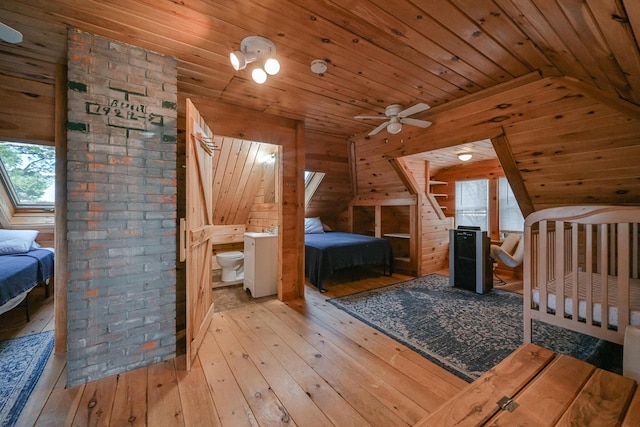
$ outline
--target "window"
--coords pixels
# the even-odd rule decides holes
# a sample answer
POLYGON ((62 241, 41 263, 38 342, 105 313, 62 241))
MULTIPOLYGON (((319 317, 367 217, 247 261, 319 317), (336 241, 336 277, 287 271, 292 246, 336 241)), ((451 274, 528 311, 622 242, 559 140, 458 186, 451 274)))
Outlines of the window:
POLYGON ((55 184, 55 151, 54 147, 42 145, 0 141, 0 178, 15 208, 33 208, 50 209, 54 208, 55 184))
POLYGON ((481 180, 456 181, 455 198, 455 217, 456 225, 473 226, 478 226, 484 231, 488 231, 488 223, 489 205, 488 201, 489 187, 489 182, 486 178, 481 180))
POLYGON ((502 236, 511 232, 519 231, 520 232, 524 231, 524 219, 510 186, 506 178, 502 177, 499 180, 499 222, 500 234, 502 236))
POLYGON ((305 171, 304 173, 304 177, 305 181, 304 182, 306 188, 309 184, 309 183, 314 176, 315 173, 310 171, 305 171))
POLYGON ((305 183, 305 208, 308 206, 312 198, 325 175, 325 173, 319 172, 305 171, 305 177, 304 175, 305 183))

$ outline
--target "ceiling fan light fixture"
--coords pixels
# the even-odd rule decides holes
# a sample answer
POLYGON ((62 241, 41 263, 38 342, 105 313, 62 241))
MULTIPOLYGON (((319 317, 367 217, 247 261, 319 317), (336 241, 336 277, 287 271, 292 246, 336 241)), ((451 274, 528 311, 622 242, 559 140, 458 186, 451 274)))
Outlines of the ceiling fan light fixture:
POLYGON ((457 155, 459 160, 464 162, 468 161, 472 158, 472 154, 470 153, 460 153, 457 155))
POLYGON ((391 121, 387 126, 387 131, 391 134, 398 134, 402 129, 402 124, 398 121, 391 121))
POLYGON ((388 105, 385 109, 384 116, 354 116, 355 119, 374 120, 387 120, 368 133, 369 137, 375 135, 385 128, 389 134, 397 134, 402 130, 403 124, 425 128, 431 126, 432 122, 424 120, 406 117, 424 111, 430 108, 429 105, 423 103, 419 103, 405 109, 404 110, 401 104, 394 104, 388 105))

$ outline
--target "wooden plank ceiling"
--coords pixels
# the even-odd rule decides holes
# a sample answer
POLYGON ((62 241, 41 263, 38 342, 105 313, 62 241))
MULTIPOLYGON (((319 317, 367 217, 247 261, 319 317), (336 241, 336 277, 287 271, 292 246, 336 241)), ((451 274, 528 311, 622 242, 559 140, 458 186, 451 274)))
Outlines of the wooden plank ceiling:
MULTIPOLYGON (((306 130, 346 138, 370 132, 379 122, 353 119, 354 115, 383 115, 385 106, 397 102, 406 107, 422 101, 434 107, 419 117, 431 119, 434 113, 504 86, 513 90, 538 79, 569 77, 598 94, 614 99, 634 110, 640 102, 640 54, 636 35, 640 33, 640 2, 636 0, 324 0, 203 1, 193 0, 83 0, 3 0, 0 4, 0 21, 24 33, 24 42, 15 46, 0 41, 0 75, 53 83, 56 65, 66 62, 66 31, 69 26, 178 58, 178 89, 180 94, 224 102, 304 121, 306 130), (242 38, 252 35, 267 37, 276 44, 282 71, 260 86, 251 81, 249 68, 234 72, 227 55, 239 48, 242 38), (317 58, 328 62, 328 70, 320 76, 311 72, 310 63, 317 58)), ((539 141, 529 129, 517 129, 517 121, 510 121, 517 143, 512 147, 507 136, 507 152, 524 153, 539 141)), ((628 164, 618 183, 626 188, 637 184, 638 169, 628 164)), ((637 146, 637 126, 629 124, 630 134, 620 146, 637 146)), ((538 198, 532 187, 527 188, 529 199, 538 198)), ((549 131, 547 143, 554 143, 554 133, 549 131)), ((459 143, 470 141, 462 131, 459 143)), ((534 162, 543 162, 545 151, 534 162)), ((623 203, 640 202, 627 197, 623 203)), ((480 140, 498 135, 481 135, 480 140)), ((614 156, 625 156, 623 149, 614 156)), ((609 108, 605 114, 617 114, 609 108)), ((508 166, 517 169, 516 162, 508 166)))

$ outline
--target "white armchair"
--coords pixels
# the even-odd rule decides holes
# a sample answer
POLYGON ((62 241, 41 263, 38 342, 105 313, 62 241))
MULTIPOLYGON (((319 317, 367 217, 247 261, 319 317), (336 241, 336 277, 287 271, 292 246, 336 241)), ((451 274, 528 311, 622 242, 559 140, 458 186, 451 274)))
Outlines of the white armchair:
POLYGON ((490 250, 491 258, 497 261, 500 261, 509 267, 514 268, 518 266, 523 262, 524 252, 524 239, 520 234, 512 233, 508 235, 500 246, 496 245, 491 245, 490 250))
MULTIPOLYGON (((495 262, 499 261, 511 268, 517 267, 523 262, 524 254, 524 239, 522 235, 515 233, 510 233, 504 240, 500 246, 496 245, 490 245, 490 256, 495 262)), ((496 277, 502 284, 504 281, 496 275, 496 277)), ((495 268, 494 270, 494 276, 495 274, 495 268)))

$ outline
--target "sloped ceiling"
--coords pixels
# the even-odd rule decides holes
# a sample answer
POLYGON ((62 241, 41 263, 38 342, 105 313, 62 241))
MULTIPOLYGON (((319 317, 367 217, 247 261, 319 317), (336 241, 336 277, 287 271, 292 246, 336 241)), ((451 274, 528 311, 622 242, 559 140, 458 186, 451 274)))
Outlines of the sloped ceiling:
MULTIPOLYGON (((181 95, 212 99, 304 121, 307 131, 342 137, 365 135, 380 122, 355 120, 352 116, 381 114, 387 104, 425 102, 434 107, 420 116, 435 122, 427 131, 405 128, 399 136, 386 138, 385 156, 408 154, 406 140, 420 141, 420 152, 490 137, 503 164, 527 205, 534 209, 559 203, 640 203, 633 190, 640 172, 631 160, 617 163, 613 176, 602 159, 635 159, 638 142, 636 105, 640 104, 640 54, 636 37, 640 32, 640 3, 636 0, 417 0, 325 0, 321 1, 289 0, 239 1, 77 0, 5 0, 0 3, 0 20, 24 33, 24 42, 16 46, 0 42, 0 76, 12 76, 53 83, 56 65, 66 62, 66 26, 70 26, 178 58, 178 89, 181 95), (283 70, 260 87, 250 80, 250 69, 235 72, 229 64, 228 55, 248 35, 266 36, 276 44, 283 70), (484 111, 492 112, 485 120, 509 116, 499 124, 499 132, 487 131, 492 124, 477 121, 484 111), (320 76, 309 71, 313 59, 326 59, 329 70, 320 76), (501 114, 477 103, 489 97, 508 107, 501 114), (561 103, 555 95, 564 89, 567 96, 588 101, 584 104, 561 103), (552 130, 555 115, 563 115, 563 131, 552 130), (578 173, 585 169, 599 172, 587 178, 578 173), (474 117, 466 108, 485 108, 474 117), (569 88, 565 82, 579 83, 569 88), (527 127, 518 123, 527 119, 527 127), (575 171, 563 177, 559 173, 575 171)), ((11 114, 9 107, 0 107, 0 114, 11 114)))

